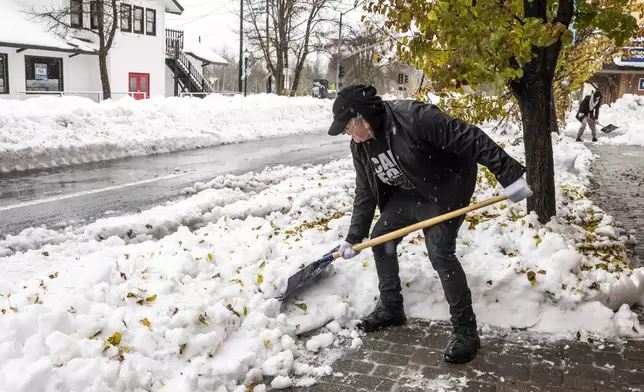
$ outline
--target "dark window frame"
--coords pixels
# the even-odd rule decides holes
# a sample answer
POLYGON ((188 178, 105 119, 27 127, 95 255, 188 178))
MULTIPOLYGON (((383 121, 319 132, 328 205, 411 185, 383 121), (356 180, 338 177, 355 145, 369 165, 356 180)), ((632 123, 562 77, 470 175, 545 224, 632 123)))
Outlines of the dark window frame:
POLYGON ((83 0, 70 0, 70 26, 73 28, 83 28, 84 26, 83 0), (80 10, 81 11, 77 12, 74 10, 74 5, 75 3, 79 5, 80 5, 80 10), (74 18, 75 16, 79 16, 79 23, 74 23, 74 18), (79 13, 80 12, 80 15, 78 15, 79 13))
POLYGON ((9 94, 10 92, 9 80, 8 63, 8 54, 4 53, 0 53, 0 58, 4 61, 0 62, 0 67, 2 67, 1 71, 3 76, 4 84, 6 91, 4 91, 0 90, 0 94, 9 94))
POLYGON ((121 13, 120 23, 121 25, 121 31, 125 32, 129 32, 131 33, 133 28, 132 19, 133 18, 132 13, 132 5, 130 4, 121 3, 120 11, 121 13), (123 27, 124 17, 126 16, 127 18, 127 23, 128 27, 127 29, 123 27))
POLYGON ((145 11, 145 19, 146 31, 146 35, 152 36, 156 36, 157 19, 156 16, 156 9, 146 8, 145 11), (149 18, 148 12, 152 12, 153 18, 152 22, 149 18), (149 22, 153 24, 152 32, 150 32, 149 26, 149 22))
POLYGON ((100 15, 99 8, 99 2, 94 0, 95 1, 90 1, 90 28, 93 30, 98 30, 99 28, 99 19, 100 15), (95 17, 96 19, 96 25, 94 22, 95 17))
POLYGON ((64 59, 61 57, 42 56, 38 56, 24 55, 25 75, 25 90, 27 94, 36 94, 43 93, 40 91, 29 91, 27 85, 27 78, 28 76, 27 71, 28 61, 39 59, 54 59, 59 61, 59 89, 56 91, 64 91, 64 59))
POLYGON ((138 34, 144 34, 145 28, 145 8, 143 7, 137 6, 133 6, 133 18, 132 29, 133 33, 138 34), (141 11, 141 30, 137 30, 136 28, 136 24, 137 20, 136 17, 136 13, 137 9, 141 11))

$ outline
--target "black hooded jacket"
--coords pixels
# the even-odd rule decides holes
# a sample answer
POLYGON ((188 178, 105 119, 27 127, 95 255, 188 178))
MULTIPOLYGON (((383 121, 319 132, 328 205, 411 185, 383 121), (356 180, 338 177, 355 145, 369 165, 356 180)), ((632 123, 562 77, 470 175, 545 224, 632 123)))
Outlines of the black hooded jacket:
POLYGON ((580 103, 576 117, 582 123, 584 116, 588 116, 595 120, 599 120, 599 110, 601 105, 602 95, 597 90, 594 94, 585 96, 581 103, 580 103), (591 109, 591 97, 596 102, 594 107, 591 109))
MULTIPOLYGON (((385 109, 384 122, 375 136, 386 140, 403 173, 419 192, 446 212, 463 207, 469 204, 475 188, 478 168, 477 163, 485 166, 494 174, 501 185, 506 187, 521 177, 525 172, 525 168, 508 154, 480 129, 461 120, 452 118, 441 112, 437 106, 412 100, 383 101, 385 109)), ((368 236, 377 205, 382 211, 394 188, 380 181, 376 175, 368 151, 368 143, 356 143, 351 140, 351 148, 356 174, 356 189, 351 224, 346 241, 354 245, 368 236)))

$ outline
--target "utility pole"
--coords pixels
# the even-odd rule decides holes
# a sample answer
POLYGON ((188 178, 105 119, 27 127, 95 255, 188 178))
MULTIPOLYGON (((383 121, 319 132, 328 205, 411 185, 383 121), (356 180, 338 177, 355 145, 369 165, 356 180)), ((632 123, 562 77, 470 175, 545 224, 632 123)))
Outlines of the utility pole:
POLYGON ((339 30, 337 50, 336 58, 337 56, 336 73, 336 94, 340 89, 340 66, 342 58, 340 53, 341 49, 342 39, 342 27, 343 15, 357 8, 361 4, 360 0, 355 0, 353 8, 340 13, 339 30))
POLYGON ((242 93, 242 78, 243 56, 243 9, 244 11, 243 2, 245 0, 240 0, 240 29, 239 42, 240 40, 239 47, 239 60, 238 83, 238 91, 242 93))
POLYGON ((340 75, 339 77, 340 70, 341 58, 340 54, 342 38, 342 25, 343 13, 340 14, 339 31, 336 59, 336 72, 335 85, 336 95, 340 88, 340 75))
MULTIPOLYGON (((267 56, 270 60, 270 49, 269 22, 269 0, 266 0, 266 50, 267 56)), ((271 88, 271 81, 270 77, 268 78, 267 79, 267 93, 272 93, 271 88)), ((267 61, 267 70, 270 75, 271 71, 267 61)))

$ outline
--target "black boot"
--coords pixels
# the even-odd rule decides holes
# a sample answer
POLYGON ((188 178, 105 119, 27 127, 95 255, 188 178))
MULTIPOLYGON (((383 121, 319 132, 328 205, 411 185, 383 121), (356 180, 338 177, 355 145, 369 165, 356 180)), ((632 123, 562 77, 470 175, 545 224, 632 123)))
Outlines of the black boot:
POLYGON ((477 352, 481 345, 479 337, 475 326, 464 325, 460 325, 455 327, 445 352, 444 357, 447 362, 456 363, 465 363, 471 361, 476 356, 477 352))
POLYGON ((379 303, 375 310, 364 319, 358 327, 366 332, 373 332, 392 326, 400 326, 406 324, 406 317, 403 305, 394 308, 386 307, 380 303, 379 303))
POLYGON ((592 142, 597 142, 597 138, 595 137, 593 137, 592 140, 592 142))

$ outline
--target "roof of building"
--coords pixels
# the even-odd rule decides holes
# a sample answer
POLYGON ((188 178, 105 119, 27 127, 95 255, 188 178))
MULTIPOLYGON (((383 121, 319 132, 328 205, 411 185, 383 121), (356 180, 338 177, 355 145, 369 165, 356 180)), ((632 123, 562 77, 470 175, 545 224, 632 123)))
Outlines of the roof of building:
POLYGON ((183 13, 184 9, 182 5, 177 1, 179 0, 165 0, 165 12, 177 15, 181 15, 183 13))
MULTIPOLYGON (((2 0, 2 12, 0 12, 0 46, 31 49, 37 49, 79 53, 96 54, 98 50, 98 44, 86 39, 70 36, 62 37, 48 29, 47 23, 29 14, 30 6, 25 0, 2 0)), ((177 0, 165 0, 165 12, 180 15, 184 9, 177 0)))
POLYGON ((183 52, 193 57, 198 60, 209 64, 222 65, 228 65, 228 61, 221 56, 216 53, 211 49, 205 45, 199 42, 188 42, 187 40, 184 44, 183 52))
POLYGON ((95 44, 69 36, 63 38, 53 32, 49 31, 46 23, 37 19, 28 13, 27 8, 21 4, 13 0, 4 0, 0 14, 0 46, 7 46, 21 48, 27 48, 73 52, 80 52, 93 53, 98 50, 95 44))

